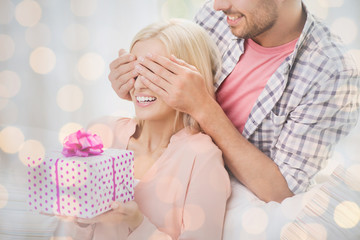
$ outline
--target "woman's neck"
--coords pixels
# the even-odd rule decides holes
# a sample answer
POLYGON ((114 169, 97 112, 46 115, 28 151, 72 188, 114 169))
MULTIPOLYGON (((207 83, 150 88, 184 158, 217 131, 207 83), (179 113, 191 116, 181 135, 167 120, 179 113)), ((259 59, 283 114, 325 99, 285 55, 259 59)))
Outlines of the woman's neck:
POLYGON ((177 123, 176 127, 174 124, 174 121, 143 121, 143 124, 138 126, 135 133, 133 137, 140 146, 149 153, 153 153, 162 149, 165 149, 168 145, 172 136, 184 127, 182 123, 177 123))

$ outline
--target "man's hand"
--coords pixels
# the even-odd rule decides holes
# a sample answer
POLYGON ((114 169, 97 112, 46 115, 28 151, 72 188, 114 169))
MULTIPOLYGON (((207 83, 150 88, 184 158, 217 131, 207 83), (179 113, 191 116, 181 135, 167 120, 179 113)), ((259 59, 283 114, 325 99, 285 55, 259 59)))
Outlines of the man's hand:
POLYGON ((98 222, 110 224, 115 224, 123 222, 127 224, 132 232, 140 225, 143 220, 144 216, 139 209, 137 203, 134 201, 128 201, 130 202, 123 203, 117 202, 113 202, 111 206, 112 210, 102 214, 90 219, 78 218, 77 221, 78 223, 89 224, 98 223, 98 222))
POLYGON ((162 56, 149 54, 144 58, 139 58, 138 63, 135 68, 143 82, 148 88, 158 95, 170 106, 180 111, 185 112, 193 116, 194 118, 199 108, 209 100, 213 99, 207 90, 204 79, 197 69, 193 66, 173 56, 170 59, 162 56))
POLYGON ((108 77, 111 83, 114 90, 121 99, 131 100, 129 92, 134 86, 135 79, 138 75, 134 68, 136 63, 136 58, 134 55, 127 53, 123 48, 119 52, 119 57, 113 61, 110 65, 110 73, 108 77))

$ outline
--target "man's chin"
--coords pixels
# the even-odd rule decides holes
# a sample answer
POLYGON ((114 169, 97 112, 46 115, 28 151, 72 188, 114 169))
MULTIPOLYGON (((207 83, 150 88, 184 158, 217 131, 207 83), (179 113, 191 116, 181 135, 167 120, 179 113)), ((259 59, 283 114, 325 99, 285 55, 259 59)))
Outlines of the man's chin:
POLYGON ((230 27, 230 29, 233 35, 237 37, 238 38, 245 39, 248 37, 246 37, 247 35, 245 34, 240 30, 234 27, 230 27))

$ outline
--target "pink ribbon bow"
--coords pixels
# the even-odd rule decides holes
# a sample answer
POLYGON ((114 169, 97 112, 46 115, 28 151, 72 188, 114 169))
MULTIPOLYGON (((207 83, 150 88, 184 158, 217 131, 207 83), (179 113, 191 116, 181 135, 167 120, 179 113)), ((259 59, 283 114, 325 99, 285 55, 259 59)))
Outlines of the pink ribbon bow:
POLYGON ((65 137, 63 145, 63 149, 62 153, 67 157, 75 156, 86 157, 90 155, 97 155, 102 153, 103 144, 100 138, 100 137, 95 134, 91 134, 90 132, 86 132, 84 129, 80 129, 80 130, 65 137))

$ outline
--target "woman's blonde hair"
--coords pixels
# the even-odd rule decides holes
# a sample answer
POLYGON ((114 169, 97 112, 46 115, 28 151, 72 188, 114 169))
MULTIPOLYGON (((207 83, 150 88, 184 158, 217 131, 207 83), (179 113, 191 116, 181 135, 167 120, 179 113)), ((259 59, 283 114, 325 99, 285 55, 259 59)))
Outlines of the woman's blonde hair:
MULTIPOLYGON (((221 60, 220 54, 218 48, 204 29, 198 25, 188 20, 182 19, 172 19, 170 20, 151 24, 136 34, 131 44, 130 51, 137 42, 140 41, 155 38, 161 41, 167 49, 168 53, 173 55, 178 58, 183 60, 189 64, 194 66, 200 73, 204 77, 207 90, 212 97, 215 97, 214 90, 214 83, 217 79, 219 75, 221 60)), ((201 130, 199 125, 189 114, 177 112, 177 116, 175 124, 182 118, 184 126, 189 128, 194 131, 199 131, 201 130)))

